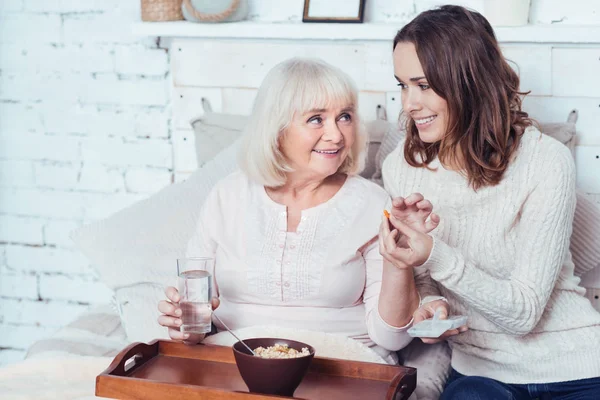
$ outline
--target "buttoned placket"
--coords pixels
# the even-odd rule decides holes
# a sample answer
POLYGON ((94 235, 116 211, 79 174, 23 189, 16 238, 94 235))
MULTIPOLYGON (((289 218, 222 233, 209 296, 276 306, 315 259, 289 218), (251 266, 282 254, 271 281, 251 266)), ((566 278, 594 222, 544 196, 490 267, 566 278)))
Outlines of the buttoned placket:
POLYGON ((288 212, 284 211, 279 214, 277 241, 276 252, 275 267, 272 274, 270 278, 274 284, 274 289, 277 297, 282 298, 282 288, 281 290, 282 283, 281 281, 283 262, 285 251, 285 247, 287 231, 287 213, 288 212))
POLYGON ((288 301, 289 299, 294 297, 293 294, 294 288, 291 280, 294 275, 295 265, 298 259, 298 243, 302 235, 304 224, 307 219, 307 216, 302 216, 296 232, 288 232, 286 235, 286 240, 284 246, 282 265, 281 283, 282 293, 282 301, 288 301))

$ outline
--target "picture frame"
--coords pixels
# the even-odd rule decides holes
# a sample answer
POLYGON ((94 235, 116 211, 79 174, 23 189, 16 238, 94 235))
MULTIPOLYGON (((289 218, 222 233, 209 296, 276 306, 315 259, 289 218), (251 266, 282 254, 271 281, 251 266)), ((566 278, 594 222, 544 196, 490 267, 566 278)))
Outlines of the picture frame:
POLYGON ((302 21, 305 22, 330 23, 362 23, 364 18, 364 9, 366 0, 304 0, 304 9, 302 21))

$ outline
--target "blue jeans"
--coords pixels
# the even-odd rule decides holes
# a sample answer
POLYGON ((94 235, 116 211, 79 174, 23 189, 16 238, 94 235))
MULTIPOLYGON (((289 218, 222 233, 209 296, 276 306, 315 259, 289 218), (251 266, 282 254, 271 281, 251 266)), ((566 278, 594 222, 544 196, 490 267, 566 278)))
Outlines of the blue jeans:
POLYGON ((531 400, 535 399, 544 400, 600 400, 600 377, 573 381, 551 383, 545 384, 507 384, 488 378, 477 376, 465 376, 452 369, 451 373, 440 400, 531 400))

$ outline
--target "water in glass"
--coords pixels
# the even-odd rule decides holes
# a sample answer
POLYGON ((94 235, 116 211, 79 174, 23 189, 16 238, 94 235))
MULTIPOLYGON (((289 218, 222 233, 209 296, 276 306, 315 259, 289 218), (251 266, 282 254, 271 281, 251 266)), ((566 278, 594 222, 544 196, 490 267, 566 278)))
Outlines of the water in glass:
POLYGON ((211 319, 212 315, 211 298, 212 280, 209 272, 201 270, 188 270, 180 273, 178 279, 178 289, 181 297, 180 306, 182 313, 182 322, 181 331, 187 333, 203 334, 211 331, 211 319))

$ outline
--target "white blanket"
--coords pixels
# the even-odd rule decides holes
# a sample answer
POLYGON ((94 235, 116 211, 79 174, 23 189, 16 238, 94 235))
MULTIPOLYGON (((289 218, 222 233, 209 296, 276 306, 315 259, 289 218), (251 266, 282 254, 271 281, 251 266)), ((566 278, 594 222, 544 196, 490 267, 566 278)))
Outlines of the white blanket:
POLYGON ((85 400, 102 398, 94 396, 95 390, 95 378, 112 363, 112 357, 63 356, 47 358, 29 359, 14 365, 10 365, 0 368, 0 394, 3 399, 20 400, 33 400, 48 399, 65 400, 70 399, 85 400))

